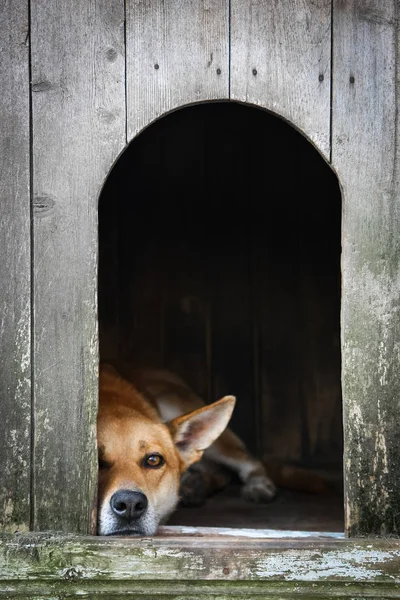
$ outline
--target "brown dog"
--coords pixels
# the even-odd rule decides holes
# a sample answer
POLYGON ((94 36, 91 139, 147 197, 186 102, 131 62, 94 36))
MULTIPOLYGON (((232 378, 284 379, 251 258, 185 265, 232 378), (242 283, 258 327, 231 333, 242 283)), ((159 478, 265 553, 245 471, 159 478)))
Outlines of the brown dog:
POLYGON ((263 465, 250 456, 241 440, 226 428, 235 404, 235 397, 227 396, 207 407, 180 378, 164 370, 147 369, 123 373, 126 379, 122 378, 113 367, 105 365, 100 367, 100 393, 98 423, 99 469, 99 493, 98 534, 103 535, 154 535, 160 523, 164 522, 175 508, 179 499, 179 489, 185 503, 200 504, 207 495, 226 485, 230 478, 225 467, 236 472, 243 483, 242 493, 246 499, 258 502, 269 501, 275 494, 275 487, 266 475, 263 465), (196 462, 195 468, 187 469, 196 462), (206 458, 200 462, 204 452, 206 458))

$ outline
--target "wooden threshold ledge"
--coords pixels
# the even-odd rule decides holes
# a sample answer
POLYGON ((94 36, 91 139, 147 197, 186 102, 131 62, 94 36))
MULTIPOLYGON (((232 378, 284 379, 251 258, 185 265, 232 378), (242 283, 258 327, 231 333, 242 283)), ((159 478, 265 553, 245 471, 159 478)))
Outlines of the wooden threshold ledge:
POLYGON ((334 534, 311 534, 300 537, 283 536, 265 537, 265 532, 246 534, 246 530, 180 528, 162 527, 159 536, 150 538, 122 538, 88 537, 51 533, 0 534, 0 598, 48 598, 54 600, 77 597, 89 599, 102 598, 120 599, 130 597, 140 600, 165 600, 169 599, 190 600, 201 598, 220 600, 236 597, 243 599, 326 598, 346 599, 354 598, 400 598, 400 539, 343 539, 334 534))

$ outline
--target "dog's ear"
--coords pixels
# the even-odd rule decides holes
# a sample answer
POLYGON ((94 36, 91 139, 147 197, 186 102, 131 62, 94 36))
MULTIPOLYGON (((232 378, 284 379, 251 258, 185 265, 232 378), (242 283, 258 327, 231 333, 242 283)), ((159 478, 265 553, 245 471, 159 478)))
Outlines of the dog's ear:
POLYGON ((110 375, 119 376, 118 372, 117 371, 114 366, 108 363, 102 362, 99 365, 99 373, 102 374, 108 374, 110 375))
POLYGON ((111 365, 107 363, 100 363, 99 368, 99 380, 100 388, 104 390, 109 387, 115 385, 115 381, 121 379, 116 369, 111 365))
POLYGON ((183 416, 174 419, 167 424, 171 432, 172 437, 179 452, 186 468, 188 468, 191 464, 200 460, 204 451, 219 437, 226 427, 231 417, 234 407, 236 399, 232 396, 226 396, 220 400, 183 416))

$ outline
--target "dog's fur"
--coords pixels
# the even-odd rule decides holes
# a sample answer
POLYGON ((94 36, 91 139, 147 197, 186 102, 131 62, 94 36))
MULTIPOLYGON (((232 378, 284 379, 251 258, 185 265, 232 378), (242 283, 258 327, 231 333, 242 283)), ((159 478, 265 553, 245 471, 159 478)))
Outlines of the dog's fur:
POLYGON ((99 491, 98 534, 103 535, 154 535, 160 523, 164 522, 175 508, 181 495, 183 503, 195 505, 202 503, 207 496, 228 483, 231 471, 236 472, 242 482, 242 494, 248 500, 258 502, 269 501, 275 496, 275 488, 260 462, 251 457, 241 440, 226 427, 234 408, 235 398, 230 395, 208 406, 177 376, 165 370, 147 369, 135 370, 121 369, 124 379, 110 365, 101 365, 100 370, 100 393, 98 423, 99 468, 99 491), (148 464, 149 460, 161 463, 155 467, 148 464))

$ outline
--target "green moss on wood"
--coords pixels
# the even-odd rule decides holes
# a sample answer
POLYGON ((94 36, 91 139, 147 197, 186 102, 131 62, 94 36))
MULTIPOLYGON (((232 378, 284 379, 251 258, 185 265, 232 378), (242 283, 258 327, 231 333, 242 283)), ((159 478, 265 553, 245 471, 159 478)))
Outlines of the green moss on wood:
POLYGON ((302 599, 385 597, 400 598, 400 540, 337 540, 307 539, 298 540, 238 539, 195 537, 148 538, 127 540, 69 536, 52 534, 0 535, 0 598, 69 598, 77 596, 88 598, 111 598, 134 597, 138 599, 175 598, 190 600, 198 597, 222 600, 232 597, 249 598, 290 598, 300 595, 302 599))

